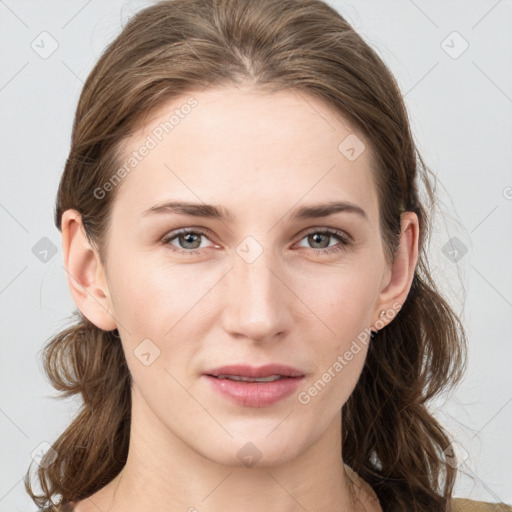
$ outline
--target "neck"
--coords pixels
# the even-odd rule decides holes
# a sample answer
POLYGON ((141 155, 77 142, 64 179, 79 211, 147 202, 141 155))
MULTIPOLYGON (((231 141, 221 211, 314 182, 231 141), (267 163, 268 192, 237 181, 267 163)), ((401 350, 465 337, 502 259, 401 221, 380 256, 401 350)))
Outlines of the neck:
POLYGON ((235 466, 222 464, 204 456, 191 448, 164 425, 141 398, 133 400, 129 451, 126 465, 118 476, 100 491, 83 502, 76 508, 76 512, 86 512, 97 509, 112 512, 150 510, 154 512, 218 512, 228 510, 243 510, 247 512, 295 512, 299 510, 318 510, 319 504, 323 510, 354 512, 359 509, 351 502, 351 483, 345 471, 341 455, 341 414, 337 414, 325 432, 309 446, 307 450, 284 462, 273 465, 246 467, 240 464, 235 466))

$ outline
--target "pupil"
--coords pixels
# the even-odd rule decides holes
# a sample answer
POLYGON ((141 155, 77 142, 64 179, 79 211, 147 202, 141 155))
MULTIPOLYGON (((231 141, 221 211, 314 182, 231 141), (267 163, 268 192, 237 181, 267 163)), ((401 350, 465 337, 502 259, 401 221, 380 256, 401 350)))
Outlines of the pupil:
POLYGON ((317 233, 309 236, 311 237, 309 238, 313 239, 313 244, 319 243, 321 244, 320 248, 324 248, 328 246, 328 236, 327 236, 323 234, 317 233), (327 244, 324 243, 322 246, 321 242, 321 238, 323 237, 324 238, 324 242, 327 241, 327 244), (320 242, 319 240, 320 237, 320 242))
MULTIPOLYGON (((199 238, 199 236, 192 233, 188 233, 184 235, 182 235, 182 236, 185 241, 185 245, 189 243, 194 243, 194 239, 195 239, 196 243, 199 238)), ((193 247, 190 247, 186 246, 186 248, 195 248, 200 247, 197 245, 193 247)))

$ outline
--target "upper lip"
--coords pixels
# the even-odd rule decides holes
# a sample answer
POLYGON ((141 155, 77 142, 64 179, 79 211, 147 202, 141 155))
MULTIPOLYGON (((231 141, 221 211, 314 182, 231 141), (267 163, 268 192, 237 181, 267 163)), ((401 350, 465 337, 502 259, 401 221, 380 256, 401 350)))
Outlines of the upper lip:
POLYGON ((273 375, 278 375, 288 377, 301 377, 305 374, 299 370, 289 366, 278 364, 270 364, 258 367, 254 367, 240 364, 235 364, 233 365, 227 365, 206 371, 205 375, 215 376, 222 375, 229 375, 255 378, 272 376, 273 375))

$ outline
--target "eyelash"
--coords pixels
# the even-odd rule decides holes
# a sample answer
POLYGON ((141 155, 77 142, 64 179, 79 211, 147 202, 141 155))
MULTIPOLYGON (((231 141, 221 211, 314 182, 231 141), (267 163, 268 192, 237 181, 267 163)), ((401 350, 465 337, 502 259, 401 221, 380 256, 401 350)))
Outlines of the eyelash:
MULTIPOLYGON (((311 248, 313 251, 324 254, 336 253, 345 250, 348 245, 350 245, 350 240, 343 232, 333 229, 325 229, 321 230, 317 229, 304 234, 300 241, 312 234, 318 234, 329 235, 338 238, 340 243, 325 249, 319 249, 311 248)), ((196 255, 198 253, 203 249, 200 248, 187 250, 174 246, 169 243, 180 235, 195 234, 208 238, 208 233, 199 229, 182 229, 167 234, 161 239, 162 244, 169 246, 173 251, 190 256, 196 255)))

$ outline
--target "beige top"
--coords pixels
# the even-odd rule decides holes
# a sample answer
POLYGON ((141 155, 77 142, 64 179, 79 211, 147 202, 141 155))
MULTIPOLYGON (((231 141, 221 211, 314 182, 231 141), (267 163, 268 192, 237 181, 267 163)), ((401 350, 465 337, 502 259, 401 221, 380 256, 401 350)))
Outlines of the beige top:
POLYGON ((490 503, 459 498, 453 498, 453 512, 512 512, 512 506, 502 503, 490 503))

